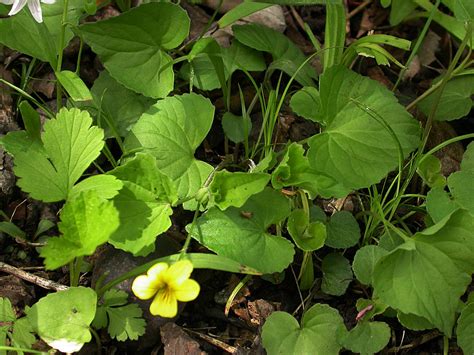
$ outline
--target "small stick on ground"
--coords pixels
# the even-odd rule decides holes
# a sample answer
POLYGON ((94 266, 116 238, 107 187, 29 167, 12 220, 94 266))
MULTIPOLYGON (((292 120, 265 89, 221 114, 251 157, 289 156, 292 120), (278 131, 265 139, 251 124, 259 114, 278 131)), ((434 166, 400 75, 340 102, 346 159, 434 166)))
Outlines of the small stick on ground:
POLYGON ((6 273, 10 274, 43 288, 56 291, 60 291, 67 290, 69 287, 55 282, 35 275, 27 272, 16 267, 10 265, 0 261, 0 271, 6 273))
POLYGON ((201 338, 201 339, 206 341, 212 345, 213 345, 231 354, 233 354, 237 352, 237 348, 233 346, 229 345, 224 342, 210 336, 189 329, 183 328, 184 329, 188 332, 201 338))

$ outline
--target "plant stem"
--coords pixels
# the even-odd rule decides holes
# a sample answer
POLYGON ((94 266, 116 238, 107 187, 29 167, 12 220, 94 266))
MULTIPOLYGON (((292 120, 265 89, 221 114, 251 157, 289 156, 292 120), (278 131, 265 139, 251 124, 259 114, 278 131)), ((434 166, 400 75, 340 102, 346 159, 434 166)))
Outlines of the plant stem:
MULTIPOLYGON (((56 72, 60 72, 62 68, 63 54, 65 43, 65 33, 67 25, 68 3, 69 0, 64 0, 64 4, 61 24, 61 28, 59 38, 59 45, 58 50, 59 48, 58 58, 56 68, 56 72)), ((62 87, 58 80, 56 85, 57 101, 57 112, 62 106, 62 87)))

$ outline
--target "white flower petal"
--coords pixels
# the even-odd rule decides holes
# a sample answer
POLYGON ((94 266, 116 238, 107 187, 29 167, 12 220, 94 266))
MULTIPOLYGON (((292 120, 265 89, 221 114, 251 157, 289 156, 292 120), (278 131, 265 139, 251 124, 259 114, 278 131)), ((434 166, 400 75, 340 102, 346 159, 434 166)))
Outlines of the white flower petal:
POLYGON ((54 4, 56 0, 41 0, 42 3, 49 4, 54 4))
POLYGON ((8 15, 11 16, 15 15, 16 14, 26 5, 27 1, 28 0, 15 0, 11 9, 8 15))
POLYGON ((43 22, 42 15, 42 10, 40 4, 40 0, 28 0, 28 6, 31 13, 35 20, 39 23, 43 22))

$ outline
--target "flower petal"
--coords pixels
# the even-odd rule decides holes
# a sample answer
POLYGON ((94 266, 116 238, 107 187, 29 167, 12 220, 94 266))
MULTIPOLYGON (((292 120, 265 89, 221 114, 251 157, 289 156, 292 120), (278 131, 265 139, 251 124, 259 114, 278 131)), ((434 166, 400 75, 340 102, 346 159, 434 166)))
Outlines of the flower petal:
POLYGON ((200 285, 195 280, 189 279, 183 282, 178 288, 174 289, 174 294, 177 300, 183 302, 188 302, 193 300, 196 299, 200 291, 200 285))
POLYGON ((169 290, 165 289, 161 289, 157 294, 153 300, 150 306, 150 312, 152 315, 156 315, 167 318, 172 318, 177 315, 178 307, 177 300, 173 292, 169 290))
POLYGON ((181 260, 171 265, 169 269, 164 276, 165 281, 174 289, 176 288, 189 278, 193 270, 193 264, 188 260, 181 260))
POLYGON ((156 278, 160 274, 168 269, 168 264, 163 262, 161 262, 154 265, 147 271, 147 275, 150 277, 156 278))
POLYGON ((27 1, 28 0, 17 0, 13 2, 13 5, 9 13, 7 14, 10 16, 12 16, 16 14, 26 5, 27 1))
POLYGON ((42 3, 49 4, 54 4, 56 0, 41 0, 42 3))
POLYGON ((31 13, 34 18, 38 23, 42 23, 43 22, 42 15, 42 11, 40 3, 40 0, 28 0, 28 7, 31 13))
POLYGON ((156 283, 156 279, 148 277, 144 275, 140 275, 133 281, 132 286, 132 290, 135 295, 140 299, 144 300, 152 298, 156 294, 158 290, 156 283))

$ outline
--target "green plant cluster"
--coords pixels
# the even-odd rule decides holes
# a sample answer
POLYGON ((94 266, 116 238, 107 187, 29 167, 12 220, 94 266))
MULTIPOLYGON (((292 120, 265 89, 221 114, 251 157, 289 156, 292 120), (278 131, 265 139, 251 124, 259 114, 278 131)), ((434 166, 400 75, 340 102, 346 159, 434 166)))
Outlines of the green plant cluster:
MULTIPOLYGON (((300 322, 286 312, 274 312, 267 320, 261 333, 268 354, 336 354, 343 349, 366 354, 379 352, 387 345, 391 336, 390 326, 376 316, 396 317, 403 326, 413 330, 438 329, 447 339, 454 336, 466 354, 474 352, 474 297, 464 298, 474 272, 474 186, 474 144, 469 145, 462 162, 462 169, 445 179, 440 173, 440 161, 432 154, 453 141, 474 138, 473 134, 457 137, 425 153, 425 146, 432 121, 460 119, 471 110, 474 79, 471 55, 474 8, 471 0, 444 0, 433 3, 428 0, 380 0, 383 6, 392 6, 390 21, 393 25, 412 17, 427 17, 424 34, 433 19, 459 40, 458 50, 446 72, 427 91, 406 108, 388 88, 350 69, 359 56, 374 58, 379 65, 405 66, 390 54, 388 46, 415 53, 419 44, 384 34, 368 35, 345 47, 345 13, 341 1, 292 1, 244 2, 219 20, 218 27, 230 26, 240 18, 275 3, 295 5, 326 3, 326 30, 323 44, 307 29, 316 51, 309 58, 283 34, 258 24, 234 25, 232 45, 225 49, 209 36, 187 41, 191 21, 181 6, 166 2, 147 2, 133 9, 128 1, 116 1, 124 12, 119 16, 89 24, 79 20, 97 10, 92 2, 57 0, 55 4, 43 6, 44 23, 36 23, 27 10, 7 19, 8 7, 0 4, 0 43, 35 58, 23 72, 32 73, 39 61, 50 63, 57 77, 58 112, 52 112, 33 95, 1 79, 20 94, 18 109, 25 129, 2 136, 0 144, 14 159, 18 186, 33 199, 51 203, 63 203, 57 236, 49 237, 39 253, 49 271, 69 265, 71 288, 44 296, 17 320, 8 299, 0 299, 0 343, 25 352, 35 341, 34 333, 55 349, 66 352, 78 351, 102 327, 117 341, 134 340, 144 333, 145 325, 139 306, 128 303, 126 294, 113 288, 119 281, 143 273, 150 265, 146 264, 109 283, 92 289, 78 285, 83 260, 105 242, 136 256, 148 256, 155 248, 155 241, 170 228, 175 206, 194 211, 194 219, 186 228, 188 235, 182 254, 159 259, 172 263, 185 254, 192 240, 214 253, 184 255, 197 267, 254 275, 268 275, 283 272, 292 265, 298 270, 299 288, 304 291, 318 289, 327 295, 343 296, 352 282, 363 288, 369 297, 357 299, 354 306, 363 313, 354 329, 347 329, 339 312, 326 304, 307 304, 300 322), (89 89, 75 72, 62 70, 63 50, 75 35, 98 55, 105 69, 89 89), (302 141, 279 144, 275 139, 280 111, 288 98, 291 111, 318 127, 318 133, 302 141), (196 153, 214 125, 221 125, 227 149, 235 149, 217 167, 197 158, 196 153), (256 94, 248 107, 242 95, 242 113, 230 112, 231 81, 236 72, 248 79, 256 94), (319 199, 345 199, 349 194, 360 201, 363 211, 357 216, 342 210, 329 216, 314 202, 319 199), (227 111, 217 116, 207 91, 221 89, 227 111), (429 190, 426 195, 407 193, 409 185, 418 174, 429 190), (252 110, 259 104, 263 122, 252 139, 252 110), (425 130, 407 110, 415 106, 427 115, 425 130), (416 213, 422 213, 427 228, 415 229, 408 221, 416 213), (316 57, 322 62, 323 72, 319 75, 310 63, 316 57), (43 126, 36 108, 40 108, 49 116, 43 126), (176 82, 188 84, 189 91, 177 87, 176 82), (355 258, 348 258, 348 248, 355 251, 355 258), (251 72, 261 72, 261 83, 251 72)), ((0 230, 15 237, 29 239, 18 227, 7 221, 0 223, 0 230)), ((43 222, 34 238, 53 226, 43 222)))

